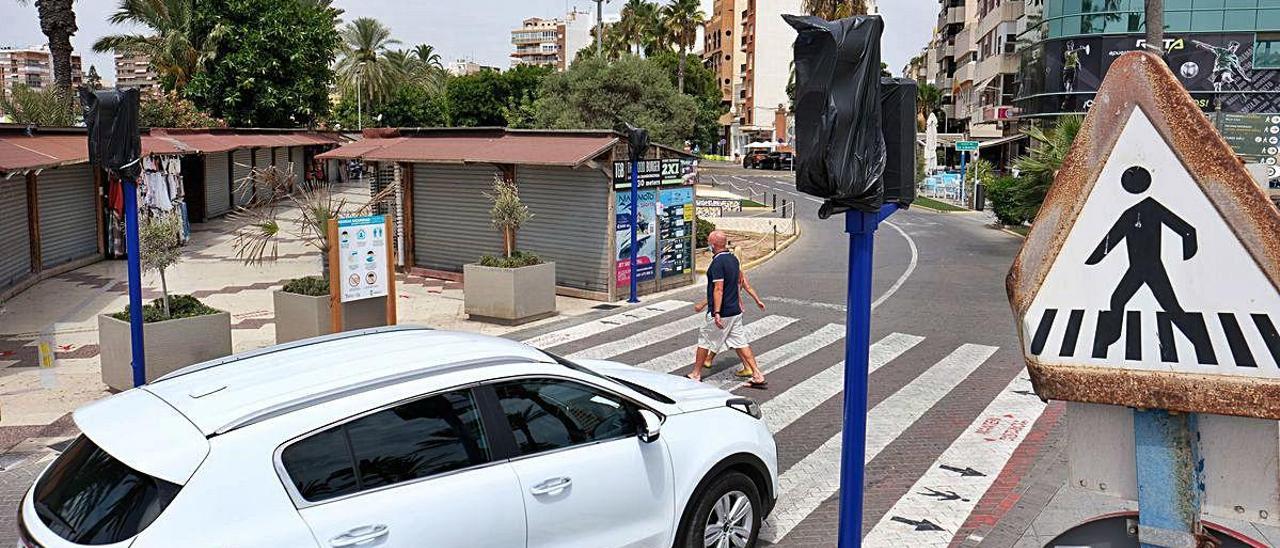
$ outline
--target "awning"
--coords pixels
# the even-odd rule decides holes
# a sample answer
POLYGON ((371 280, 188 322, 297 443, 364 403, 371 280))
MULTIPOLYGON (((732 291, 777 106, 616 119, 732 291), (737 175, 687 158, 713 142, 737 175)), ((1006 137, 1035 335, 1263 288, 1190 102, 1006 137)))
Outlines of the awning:
POLYGON ((981 92, 1000 75, 996 75, 985 79, 980 82, 973 88, 975 92, 981 92))
POLYGON ((620 141, 620 136, 611 132, 601 132, 590 134, 567 132, 559 134, 550 131, 522 133, 506 131, 467 134, 463 131, 441 131, 415 135, 386 138, 367 138, 317 155, 317 159, 357 159, 368 161, 426 163, 481 163, 558 166, 576 167, 607 152, 620 141))
POLYGON ((1029 136, 1025 134, 1017 134, 1011 136, 985 141, 979 143, 979 148, 985 148, 1004 144, 1026 138, 1029 136))
MULTIPOLYGON (((160 154, 164 155, 220 152, 243 148, 266 147, 279 147, 338 144, 336 138, 316 132, 288 131, 257 133, 240 133, 233 130, 176 130, 154 129, 140 137, 143 155, 160 154)), ((49 168, 88 162, 87 133, 81 128, 42 130, 38 128, 29 133, 23 128, 10 127, 8 132, 0 131, 0 172, 10 172, 49 168)))

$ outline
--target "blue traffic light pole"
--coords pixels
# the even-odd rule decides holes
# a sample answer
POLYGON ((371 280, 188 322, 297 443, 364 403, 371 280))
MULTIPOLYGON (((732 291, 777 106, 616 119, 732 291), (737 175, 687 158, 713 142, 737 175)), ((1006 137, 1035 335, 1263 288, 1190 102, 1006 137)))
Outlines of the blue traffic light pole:
POLYGON ((138 207, 137 199, 138 189, 136 180, 122 179, 124 190, 124 198, 129 306, 129 313, 131 333, 131 359, 132 377, 134 388, 145 384, 145 357, 143 323, 143 305, 142 301, 138 207))
POLYGON ((861 546, 864 473, 866 442, 869 362, 874 236, 879 224, 898 209, 897 204, 886 204, 877 212, 848 211, 845 215, 845 230, 849 235, 849 246, 843 418, 840 487, 839 548, 856 548, 861 546))
POLYGON ((637 254, 638 208, 638 159, 633 158, 631 162, 630 183, 630 289, 629 303, 639 303, 637 292, 638 288, 637 281, 637 254))

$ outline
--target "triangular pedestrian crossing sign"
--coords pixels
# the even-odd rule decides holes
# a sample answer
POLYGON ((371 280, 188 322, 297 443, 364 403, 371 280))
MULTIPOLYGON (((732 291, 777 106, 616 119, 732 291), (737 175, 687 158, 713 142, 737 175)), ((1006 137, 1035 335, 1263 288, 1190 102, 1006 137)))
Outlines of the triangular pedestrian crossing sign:
POLYGON ((1280 419, 1280 214, 1160 57, 1149 52, 1126 53, 1112 66, 1010 272, 1007 285, 1029 371, 1038 394, 1043 398, 1280 419))

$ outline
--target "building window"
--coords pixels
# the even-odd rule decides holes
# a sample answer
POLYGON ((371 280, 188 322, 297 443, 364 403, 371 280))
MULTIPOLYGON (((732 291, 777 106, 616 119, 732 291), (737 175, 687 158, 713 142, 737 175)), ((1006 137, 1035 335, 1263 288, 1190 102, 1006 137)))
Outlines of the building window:
POLYGON ((1254 57, 1252 65, 1253 69, 1280 69, 1280 33, 1275 33, 1271 34, 1258 34, 1254 50, 1254 57))

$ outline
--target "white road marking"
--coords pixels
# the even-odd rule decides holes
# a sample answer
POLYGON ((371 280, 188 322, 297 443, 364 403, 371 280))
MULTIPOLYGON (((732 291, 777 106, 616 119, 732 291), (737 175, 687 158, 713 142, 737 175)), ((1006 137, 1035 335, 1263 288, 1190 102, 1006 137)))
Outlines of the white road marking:
POLYGON ((624 338, 615 340, 575 352, 565 357, 571 359, 605 359, 645 347, 699 328, 705 322, 703 314, 695 314, 652 328, 648 329, 624 338))
POLYGON ((820 302, 808 300, 785 297, 768 296, 763 298, 765 301, 804 306, 827 309, 842 312, 846 312, 847 308, 844 304, 820 302))
MULTIPOLYGON (((840 392, 843 388, 845 362, 842 361, 794 386, 762 404, 763 417, 771 432, 777 433, 802 416, 840 392)), ((924 337, 897 333, 892 333, 871 346, 869 354, 869 372, 873 372, 924 340, 924 337)))
MULTIPOLYGON (((965 343, 901 389, 878 404, 868 413, 866 448, 864 463, 872 460, 888 445, 988 359, 999 348, 965 343)), ((764 526, 760 538, 770 542, 778 542, 823 502, 838 491, 840 474, 841 434, 837 433, 820 447, 795 464, 779 477, 779 504, 764 526)))
POLYGON ((612 329, 649 318, 684 307, 691 307, 692 303, 679 300, 666 300, 655 303, 645 305, 591 321, 550 332, 524 340, 523 343, 539 348, 547 349, 578 340, 612 329))
POLYGON ((1025 394, 1033 389, 1023 370, 1008 385, 934 463, 876 525, 862 541, 868 546, 948 546, 955 534, 992 484, 1046 407, 1038 397, 1025 394), (944 530, 940 531, 922 531, 891 520, 892 515, 918 521, 925 518, 944 530), (966 476, 940 468, 941 464, 962 469, 970 468, 982 474, 966 476))
MULTIPOLYGON (((797 361, 812 353, 844 338, 845 329, 842 324, 828 324, 809 334, 761 354, 756 357, 757 363, 765 374, 780 369, 797 361)), ((726 370, 703 378, 703 382, 722 389, 729 390, 744 383, 744 380, 734 377, 734 371, 726 370)))
MULTIPOLYGON (((696 341, 692 341, 688 348, 682 348, 642 363, 636 366, 644 369, 669 373, 678 369, 692 364, 695 350, 696 341)), ((754 341, 777 332, 797 321, 796 319, 782 316, 771 315, 747 324, 750 334, 751 340, 754 341)))
MULTIPOLYGON (((914 272, 917 267, 919 254, 917 245, 909 234, 899 226, 891 221, 886 220, 882 223, 898 232, 907 242, 910 253, 910 260, 907 268, 887 290, 871 304, 872 311, 897 292, 914 272)), ((750 184, 758 184, 772 190, 788 193, 798 198, 803 198, 821 204, 823 200, 804 194, 785 189, 781 190, 761 182, 754 182, 736 175, 734 177, 750 184)))

